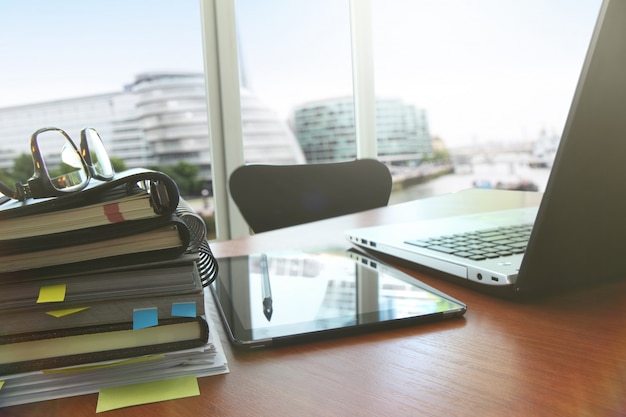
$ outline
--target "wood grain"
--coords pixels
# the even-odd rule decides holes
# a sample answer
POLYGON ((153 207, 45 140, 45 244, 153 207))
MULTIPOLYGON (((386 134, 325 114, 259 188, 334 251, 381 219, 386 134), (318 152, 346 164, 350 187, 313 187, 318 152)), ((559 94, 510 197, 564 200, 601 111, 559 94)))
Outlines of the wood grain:
MULTIPOLYGON (((229 360, 231 374, 200 379, 201 396, 106 412, 109 416, 387 416, 626 416, 626 280, 525 303, 498 299, 404 268, 415 277, 464 301, 469 306, 466 316, 462 319, 278 348, 247 352, 231 350, 217 315, 212 311, 229 360)), ((301 226, 260 234, 249 238, 211 244, 215 253, 221 256, 299 247, 309 248, 346 243, 341 231, 354 226, 384 223, 454 214, 466 209, 501 208, 537 204, 540 194, 500 192, 486 194, 481 191, 451 195, 413 202, 301 226)), ((95 414, 96 394, 0 409, 0 416, 91 416, 95 414)))

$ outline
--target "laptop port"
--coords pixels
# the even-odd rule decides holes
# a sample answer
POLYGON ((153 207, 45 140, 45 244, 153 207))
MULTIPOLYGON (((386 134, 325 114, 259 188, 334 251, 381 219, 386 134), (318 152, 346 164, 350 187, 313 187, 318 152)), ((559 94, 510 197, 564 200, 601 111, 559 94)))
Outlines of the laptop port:
POLYGON ((483 278, 482 274, 480 273, 477 274, 477 279, 480 280, 484 279, 483 278))
POLYGON ((492 276, 491 279, 492 281, 497 282, 499 281, 499 278, 494 276, 492 276))

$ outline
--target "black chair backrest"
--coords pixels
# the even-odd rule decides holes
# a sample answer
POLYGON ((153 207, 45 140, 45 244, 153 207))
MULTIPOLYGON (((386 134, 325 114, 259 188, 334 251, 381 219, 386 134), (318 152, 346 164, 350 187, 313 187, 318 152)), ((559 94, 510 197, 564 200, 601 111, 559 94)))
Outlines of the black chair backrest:
POLYGON ((375 159, 360 159, 355 161, 332 163, 293 165, 245 165, 238 168, 231 174, 229 182, 230 193, 244 218, 252 230, 257 233, 385 206, 388 204, 392 186, 392 179, 388 167, 375 159))

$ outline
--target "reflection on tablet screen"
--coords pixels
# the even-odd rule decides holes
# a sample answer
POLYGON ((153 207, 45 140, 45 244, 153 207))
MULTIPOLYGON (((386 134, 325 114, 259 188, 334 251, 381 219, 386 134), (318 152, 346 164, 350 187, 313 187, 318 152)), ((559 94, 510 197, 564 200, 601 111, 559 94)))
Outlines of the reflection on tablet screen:
POLYGON ((465 305, 403 273, 378 262, 362 254, 340 250, 333 251, 272 253, 220 259, 220 275, 212 288, 233 342, 243 345, 269 344, 308 336, 309 339, 326 331, 353 330, 402 321, 443 318, 450 315, 459 316, 465 312, 465 305))

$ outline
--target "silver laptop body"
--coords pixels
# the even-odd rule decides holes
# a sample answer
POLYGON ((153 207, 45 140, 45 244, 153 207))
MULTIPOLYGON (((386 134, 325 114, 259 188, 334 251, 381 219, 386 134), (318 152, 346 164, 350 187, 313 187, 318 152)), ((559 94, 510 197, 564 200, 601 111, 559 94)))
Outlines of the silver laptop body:
POLYGON ((471 286, 502 294, 542 294, 601 281, 626 277, 626 0, 604 0, 602 4, 548 183, 540 207, 533 209, 520 209, 401 224, 355 229, 346 232, 349 240, 358 247, 399 258, 443 273, 471 286), (501 226, 533 223, 524 252, 494 256, 461 257, 445 252, 446 244, 451 245, 456 237, 475 230, 492 228, 491 233, 497 233, 501 226), (436 250, 430 249, 423 242, 438 236, 448 236, 436 250))

